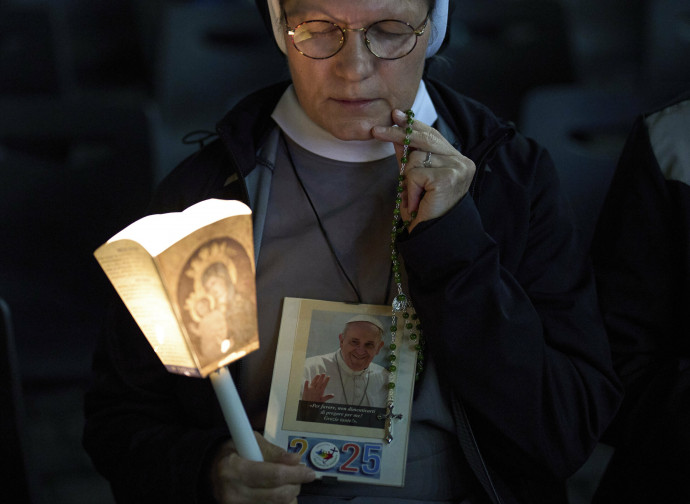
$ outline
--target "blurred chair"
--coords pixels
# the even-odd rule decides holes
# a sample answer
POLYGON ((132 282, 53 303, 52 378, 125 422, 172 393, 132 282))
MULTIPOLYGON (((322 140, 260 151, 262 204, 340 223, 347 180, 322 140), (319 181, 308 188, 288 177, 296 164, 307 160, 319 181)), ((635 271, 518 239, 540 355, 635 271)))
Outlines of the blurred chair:
POLYGON ((649 0, 645 31, 645 47, 643 67, 643 80, 646 92, 655 103, 662 103, 668 100, 690 88, 690 0, 649 0))
POLYGON ((577 225, 581 232, 585 245, 589 247, 596 222, 620 154, 633 121, 641 108, 640 99, 635 92, 610 92, 602 89, 573 86, 553 86, 535 89, 528 93, 523 102, 520 129, 523 134, 534 139, 548 149, 558 171, 563 188, 573 207, 577 225))
POLYGON ((248 93, 261 87, 289 77, 286 62, 267 33, 259 14, 253 3, 238 2, 234 3, 189 4, 169 3, 164 10, 157 51, 154 86, 154 95, 164 114, 184 115, 191 112, 191 116, 211 110, 216 120, 231 106, 248 93))
POLYGON ((560 0, 564 7, 568 20, 568 33, 577 82, 592 85, 616 85, 638 79, 643 46, 643 31, 646 5, 650 0, 560 0))
POLYGON ((24 95, 31 94, 57 94, 60 90, 60 80, 55 51, 52 24, 47 10, 40 5, 27 5, 5 4, 0 1, 0 94, 24 95))
POLYGON ((22 388, 15 346, 12 321, 9 307, 4 300, 0 297, 0 440, 0 459, 2 463, 0 474, 0 483, 2 487, 3 494, 14 502, 31 504, 36 502, 37 481, 27 454, 27 442, 25 430, 26 420, 22 388))
POLYGON ((541 85, 572 82, 574 78, 567 22, 563 6, 555 0, 457 0, 451 17, 449 46, 442 52, 442 58, 430 63, 429 76, 442 80, 461 92, 484 103, 499 115, 509 120, 518 122, 522 97, 528 90, 541 85))
POLYGON ((235 103, 254 90, 289 77, 286 61, 269 35, 253 2, 238 1, 226 3, 168 3, 161 11, 159 38, 155 54, 154 81, 154 97, 158 110, 156 125, 158 164, 157 174, 159 179, 185 157, 196 150, 197 146, 182 145, 181 140, 185 134, 195 130, 215 130, 215 125, 235 103))
POLYGON ((138 34, 132 0, 107 1, 81 0, 52 0, 44 3, 51 19, 51 26, 54 33, 54 46, 60 73, 63 95, 70 96, 85 93, 142 93, 146 88, 146 78, 142 42, 138 34))
POLYGON ((31 94, 56 95, 77 95, 83 92, 141 92, 146 88, 141 40, 136 35, 135 20, 129 0, 112 2, 87 0, 52 0, 48 2, 0 2, 0 94, 26 95, 31 94))
POLYGON ((31 379, 65 380, 82 379, 88 376, 92 351, 109 287, 92 254, 99 245, 143 213, 151 194, 151 157, 148 119, 141 107, 93 100, 65 101, 48 97, 0 98, 0 236, 4 245, 0 248, 0 294, 12 305, 20 360, 24 374, 31 379))

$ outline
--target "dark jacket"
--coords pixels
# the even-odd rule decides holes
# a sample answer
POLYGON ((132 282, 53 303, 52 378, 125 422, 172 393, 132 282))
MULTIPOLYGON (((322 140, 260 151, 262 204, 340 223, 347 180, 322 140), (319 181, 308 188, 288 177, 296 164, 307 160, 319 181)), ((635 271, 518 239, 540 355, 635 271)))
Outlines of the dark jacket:
MULTIPOLYGON (((533 142, 521 136, 479 104, 438 83, 426 84, 446 131, 458 149, 476 162, 477 172, 468 195, 443 217, 421 224, 398 245, 409 275, 410 292, 424 327, 428 350, 436 361, 443 387, 463 406, 455 414, 466 414, 474 430, 469 448, 462 422, 458 421, 459 436, 468 458, 475 458, 477 446, 494 477, 502 502, 564 502, 563 481, 585 461, 617 408, 620 394, 595 300, 592 275, 582 258, 550 156, 533 142)), ((209 383, 167 374, 121 307, 117 318, 106 326, 105 337, 95 359, 97 382, 87 396, 84 443, 99 470, 109 478, 117 495, 165 495, 168 501, 193 502, 206 454, 227 433, 209 383)), ((258 166, 270 168, 271 161, 255 154, 275 126, 269 116, 284 89, 285 83, 246 98, 218 124, 219 138, 180 165, 162 183, 153 204, 154 211, 176 211, 209 197, 250 199, 244 182, 258 166)))
POLYGON ((690 125, 690 93, 671 104, 640 116, 632 127, 615 174, 597 226, 592 251, 601 307, 612 348, 614 365, 625 386, 625 400, 605 439, 617 448, 595 498, 598 503, 618 503, 658 502, 677 504, 690 502, 690 300, 690 159, 687 154, 690 125))

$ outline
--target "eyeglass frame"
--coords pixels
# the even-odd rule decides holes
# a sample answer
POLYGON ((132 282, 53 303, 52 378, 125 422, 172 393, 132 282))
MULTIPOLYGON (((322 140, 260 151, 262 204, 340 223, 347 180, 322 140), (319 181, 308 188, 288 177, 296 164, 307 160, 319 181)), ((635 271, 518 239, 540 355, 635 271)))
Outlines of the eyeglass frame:
POLYGON ((411 24, 401 20, 395 19, 384 19, 376 21, 364 27, 358 28, 343 28, 339 25, 331 21, 317 19, 304 21, 292 28, 288 25, 287 14, 283 12, 285 22, 286 32, 291 38, 293 46, 297 52, 306 57, 311 59, 322 60, 331 58, 341 51, 345 44, 346 40, 345 32, 356 31, 363 32, 365 45, 370 53, 379 59, 390 61, 400 59, 410 54, 416 47, 419 37, 425 33, 430 17, 430 10, 426 16, 423 22, 420 24, 421 28, 414 28, 411 24), (414 44, 408 52, 400 56, 393 58, 387 58, 376 55, 370 47, 370 42, 366 35, 368 30, 374 25, 389 21, 398 22, 406 25, 412 29, 412 33, 415 37, 414 44), (324 57, 313 57, 306 54, 297 47, 294 39, 295 31, 302 25, 315 22, 323 22, 331 24, 340 30, 341 34, 341 40, 338 49, 331 55, 324 57))

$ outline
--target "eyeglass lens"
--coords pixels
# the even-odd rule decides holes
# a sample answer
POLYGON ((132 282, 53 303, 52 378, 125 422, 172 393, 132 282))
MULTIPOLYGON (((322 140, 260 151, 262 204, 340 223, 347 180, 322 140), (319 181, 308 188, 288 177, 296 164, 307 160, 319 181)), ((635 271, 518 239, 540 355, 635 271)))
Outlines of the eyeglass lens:
MULTIPOLYGON (((377 57, 387 59, 397 59, 410 53, 415 47, 417 37, 412 27, 402 21, 390 20, 384 20, 373 24, 365 32, 365 36, 369 50, 377 57)), ((294 29, 293 42, 298 51, 309 57, 319 59, 331 57, 339 51, 344 42, 344 31, 336 24, 324 21, 306 21, 294 29)))

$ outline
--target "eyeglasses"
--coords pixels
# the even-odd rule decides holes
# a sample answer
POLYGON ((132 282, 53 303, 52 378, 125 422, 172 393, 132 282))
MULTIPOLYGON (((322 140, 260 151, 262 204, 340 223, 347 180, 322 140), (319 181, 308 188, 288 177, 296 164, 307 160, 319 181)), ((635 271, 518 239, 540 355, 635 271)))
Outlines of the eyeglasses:
POLYGON ((382 20, 362 28, 342 28, 338 24, 322 20, 312 20, 303 22, 293 28, 287 27, 287 18, 285 14, 287 34, 291 36, 294 46, 298 52, 307 57, 314 59, 326 59, 332 57, 342 49, 345 39, 345 32, 352 31, 363 32, 366 46, 371 53, 378 58, 388 60, 393 60, 401 58, 411 53, 416 46, 418 37, 424 33, 429 19, 429 13, 418 28, 399 20, 382 20))

